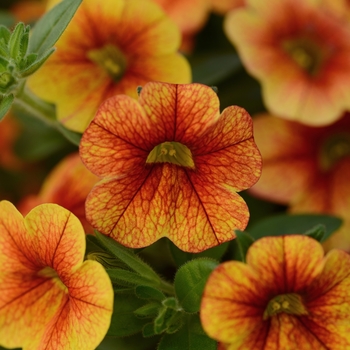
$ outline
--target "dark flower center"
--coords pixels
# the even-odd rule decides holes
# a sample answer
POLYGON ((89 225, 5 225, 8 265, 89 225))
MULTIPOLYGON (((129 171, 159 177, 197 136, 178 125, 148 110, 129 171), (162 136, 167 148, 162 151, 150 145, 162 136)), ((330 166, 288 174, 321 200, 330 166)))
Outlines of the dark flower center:
POLYGON ((282 42, 282 47, 285 52, 291 57, 293 61, 310 75, 315 76, 319 73, 325 61, 329 56, 330 52, 320 45, 312 40, 299 38, 297 39, 286 40, 282 42))
POLYGON ((320 166, 322 170, 326 171, 330 170, 335 163, 344 158, 350 156, 350 133, 345 132, 343 133, 339 133, 330 137, 325 140, 321 147, 319 160, 320 166))
POLYGON ((283 294, 277 296, 270 300, 264 312, 263 317, 264 320, 268 319, 268 318, 280 313, 285 313, 298 316, 303 315, 307 315, 308 312, 301 299, 300 295, 293 293, 283 294))
POLYGON ((147 158, 146 163, 166 163, 164 162, 170 163, 189 168, 194 169, 195 167, 191 152, 188 147, 178 142, 165 142, 160 144, 153 148, 153 149, 149 154, 147 158))
POLYGON ((127 66, 127 61, 125 55, 115 46, 111 44, 108 44, 100 48, 91 50, 88 51, 87 56, 90 60, 98 65, 104 69, 112 79, 116 82, 120 81, 124 74, 127 66))

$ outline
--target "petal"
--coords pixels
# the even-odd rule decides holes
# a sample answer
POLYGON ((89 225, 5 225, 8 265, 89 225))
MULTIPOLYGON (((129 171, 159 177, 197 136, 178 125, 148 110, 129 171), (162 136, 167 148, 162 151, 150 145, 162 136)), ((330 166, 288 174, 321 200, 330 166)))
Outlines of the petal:
POLYGON ((54 269, 62 280, 67 275, 71 274, 83 261, 85 250, 85 233, 79 220, 67 210, 55 204, 42 204, 31 211, 25 218, 25 224, 27 231, 25 239, 26 243, 26 249, 25 254, 39 269, 48 266, 54 269))
POLYGON ((112 97, 105 101, 100 107, 93 121, 84 133, 80 143, 80 155, 86 167, 98 176, 116 176, 129 171, 134 168, 143 167, 150 151, 153 147, 148 140, 149 134, 153 133, 143 110, 137 101, 126 95, 112 97))
POLYGON ((262 346, 267 332, 268 323, 263 321, 263 315, 266 302, 265 288, 261 285, 259 277, 248 265, 239 262, 233 261, 221 264, 215 269, 209 277, 204 290, 201 304, 200 315, 202 324, 204 329, 210 337, 225 343, 229 343, 232 349, 237 349, 248 341, 254 341, 257 347, 262 346))
POLYGON ((59 283, 52 279, 42 278, 37 275, 30 274, 25 270, 21 272, 3 274, 0 278, 0 343, 7 347, 22 347, 25 349, 37 349, 34 344, 38 343, 43 334, 45 327, 57 311, 65 301, 66 297, 66 292, 59 283))
POLYGON ((350 346, 350 339, 349 335, 350 325, 350 297, 349 293, 350 283, 350 256, 345 252, 338 250, 333 250, 326 254, 324 268, 322 272, 314 281, 307 291, 307 306, 310 311, 310 316, 304 322, 306 328, 310 329, 312 333, 317 334, 318 338, 329 348, 334 347, 336 343, 339 348, 346 348, 350 346))
POLYGON ((198 252, 234 238, 234 228, 243 229, 247 224, 249 215, 247 207, 242 198, 235 193, 214 185, 203 183, 196 179, 192 179, 185 169, 166 163, 151 166, 143 170, 139 169, 120 178, 104 180, 97 184, 89 194, 86 204, 86 211, 89 222, 97 229, 103 233, 111 236, 119 242, 130 247, 143 247, 149 245, 163 236, 169 237, 182 250, 194 252, 198 252))
POLYGON ((53 350, 61 350, 69 348, 92 350, 102 341, 109 327, 113 308, 113 289, 109 278, 103 267, 98 263, 94 261, 85 261, 79 269, 72 274, 66 282, 69 292, 69 297, 64 304, 63 303, 55 316, 47 326, 46 331, 41 340, 39 348, 43 348, 53 350))
POLYGON ((237 107, 229 107, 224 110, 218 121, 203 137, 193 150, 197 172, 203 182, 222 184, 232 187, 236 192, 250 187, 257 181, 260 175, 262 165, 260 153, 254 142, 252 132, 252 121, 250 116, 244 109, 237 107))
POLYGON ((315 240, 309 237, 300 235, 288 235, 290 236, 265 237, 256 241, 249 249, 247 255, 247 262, 255 271, 260 277, 262 283, 270 288, 270 298, 280 294, 289 293, 298 293, 305 290, 305 289, 321 271, 323 264, 323 260, 324 252, 321 245, 315 240), (299 252, 307 252, 307 254, 302 254, 299 252))
POLYGON ((191 148, 201 136, 219 117, 219 101, 217 95, 210 87, 199 84, 183 84, 174 85, 157 82, 150 82, 144 86, 141 92, 139 100, 152 124, 152 137, 157 145, 157 140, 166 141, 176 141, 184 144, 191 148))

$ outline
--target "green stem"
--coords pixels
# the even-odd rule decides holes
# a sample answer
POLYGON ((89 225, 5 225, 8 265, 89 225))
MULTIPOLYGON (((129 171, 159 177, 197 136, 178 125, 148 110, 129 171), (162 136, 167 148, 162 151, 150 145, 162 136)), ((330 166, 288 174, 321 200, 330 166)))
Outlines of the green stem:
POLYGON ((171 295, 175 296, 174 286, 172 284, 161 279, 160 282, 159 289, 165 293, 171 295))
POLYGON ((35 95, 24 86, 19 90, 19 91, 15 99, 15 104, 26 112, 37 118, 41 120, 50 126, 57 127, 56 114, 54 105, 53 105, 42 100, 35 95))

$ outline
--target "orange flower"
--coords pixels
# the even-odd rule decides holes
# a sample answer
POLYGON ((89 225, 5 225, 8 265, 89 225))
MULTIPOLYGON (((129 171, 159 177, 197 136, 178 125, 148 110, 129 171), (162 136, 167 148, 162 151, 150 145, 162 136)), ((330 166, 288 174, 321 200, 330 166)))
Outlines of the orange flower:
POLYGON ((0 205, 0 344, 6 347, 21 347, 25 350, 34 349, 60 350, 67 349, 94 349, 101 342, 109 327, 113 306, 113 289, 107 274, 101 265, 94 261, 83 261, 85 249, 85 235, 79 220, 67 210, 55 204, 43 204, 33 209, 24 219, 12 204, 3 200, 0 205))
POLYGON ((17 21, 21 21, 26 23, 30 23, 38 19, 45 11, 46 4, 47 0, 22 0, 17 2, 10 8, 11 13, 12 13, 15 17, 17 21))
POLYGON ((212 10, 220 14, 225 14, 230 11, 233 10, 234 10, 240 7, 244 7, 246 3, 246 0, 211 0, 212 6, 212 10))
POLYGON ((344 111, 350 109, 350 91, 348 87, 350 82, 350 25, 327 11, 321 5, 322 0, 272 0, 267 2, 258 0, 247 0, 247 7, 229 13, 225 22, 226 34, 236 46, 248 71, 261 82, 263 95, 267 107, 272 113, 284 118, 298 121, 315 126, 330 124, 339 118, 344 111))
POLYGON ((85 200, 93 185, 100 179, 89 171, 88 171, 81 161, 78 153, 74 153, 63 159, 53 170, 46 179, 39 194, 25 197, 19 205, 19 209, 22 214, 25 215, 36 206, 43 203, 54 203, 64 207, 73 213, 82 223, 86 233, 93 233, 93 229, 86 220, 85 213, 85 200))
POLYGON ((92 119, 100 103, 109 97, 118 94, 126 94, 137 98, 137 86, 153 80, 158 80, 179 83, 189 83, 191 78, 189 63, 176 51, 180 43, 180 34, 176 26, 163 12, 157 5, 149 1, 139 0, 84 0, 71 22, 56 45, 57 51, 38 72, 29 79, 29 85, 35 93, 44 99, 55 103, 57 108, 57 118, 68 128, 79 132, 83 132, 92 119))
POLYGON ((333 250, 325 256, 321 245, 314 239, 299 234, 290 236, 266 237, 258 240, 248 249, 247 264, 236 261, 225 262, 217 267, 209 277, 203 295, 200 314, 203 327, 210 337, 222 342, 221 349, 231 350, 294 349, 350 349, 350 256, 343 251, 333 250))
POLYGON ((339 216, 345 220, 345 224, 338 233, 330 237, 326 244, 327 250, 336 247, 350 251, 350 186, 348 180, 350 176, 350 117, 347 113, 342 119, 332 125, 318 128, 306 126, 301 124, 266 115, 257 116, 254 120, 255 139, 263 157, 264 164, 260 181, 249 191, 254 195, 289 206, 289 210, 293 212, 324 213, 339 216))
POLYGON ((104 179, 93 188, 86 201, 86 213, 88 221, 99 231, 130 247, 144 247, 165 236, 172 240, 180 249, 191 252, 198 252, 234 238, 234 228, 244 229, 247 225, 249 214, 246 204, 236 192, 252 186, 258 179, 261 169, 261 157, 252 137, 252 120, 245 110, 235 106, 225 109, 220 117, 219 101, 214 91, 209 87, 199 84, 175 85, 151 81, 143 87, 138 101, 123 95, 113 97, 102 104, 95 117, 83 135, 80 145, 80 155, 87 168, 104 179))
POLYGON ((210 0, 179 0, 175 1, 171 0, 152 0, 157 3, 158 3, 169 16, 178 26, 182 34, 182 42, 181 49, 186 52, 192 51, 193 47, 193 38, 196 33, 203 27, 207 20, 209 16, 211 8, 210 0))

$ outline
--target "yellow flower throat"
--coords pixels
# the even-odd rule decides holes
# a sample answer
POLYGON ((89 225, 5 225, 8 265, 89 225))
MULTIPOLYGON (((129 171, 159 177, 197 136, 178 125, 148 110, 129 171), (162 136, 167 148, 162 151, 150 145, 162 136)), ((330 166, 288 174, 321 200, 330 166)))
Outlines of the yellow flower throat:
POLYGON ((98 49, 88 50, 87 57, 93 62, 104 69, 112 79, 116 82, 120 81, 124 74, 127 66, 127 61, 125 55, 115 46, 111 44, 108 44, 98 49))

